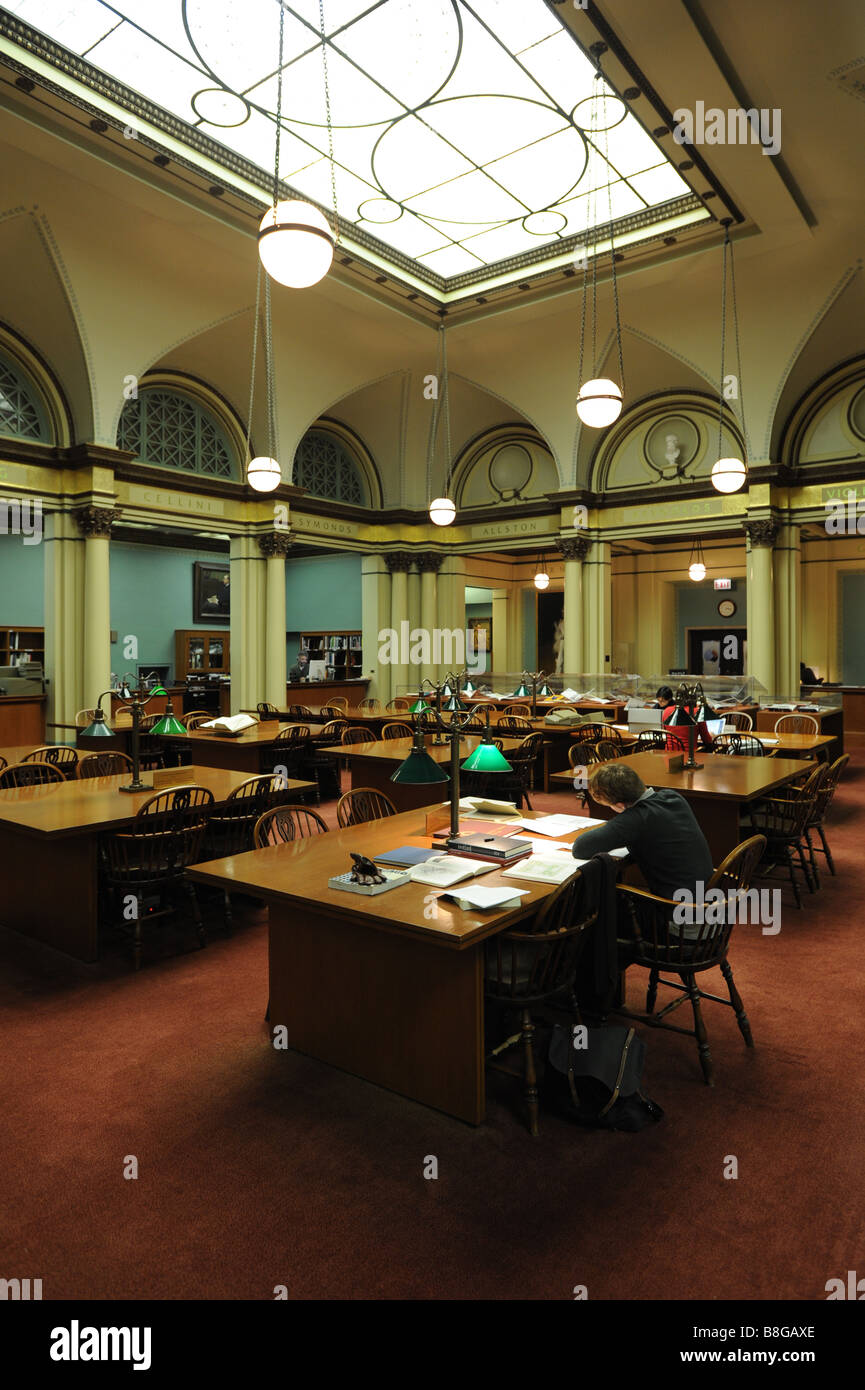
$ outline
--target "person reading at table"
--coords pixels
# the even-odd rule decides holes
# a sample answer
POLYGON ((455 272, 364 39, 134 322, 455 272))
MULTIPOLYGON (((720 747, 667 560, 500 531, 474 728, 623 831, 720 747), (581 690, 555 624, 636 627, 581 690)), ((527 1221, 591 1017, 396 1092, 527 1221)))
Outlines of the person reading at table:
MULTIPOLYGON (((676 753, 681 752, 688 754, 688 726, 668 727, 668 723, 677 709, 672 690, 669 686, 661 686, 657 692, 656 700, 662 709, 662 722, 665 727, 666 743, 666 751, 676 753)), ((701 722, 697 725, 695 742, 699 743, 706 751, 711 751, 713 744, 713 738, 705 722, 701 722)))
POLYGON ((675 890, 685 888, 695 894, 697 882, 707 883, 715 871, 709 846, 687 800, 676 791, 666 788, 647 788, 637 771, 618 760, 595 766, 590 779, 589 794, 594 801, 611 809, 615 814, 609 821, 578 836, 573 845, 573 856, 583 859, 624 847, 642 872, 652 894, 671 899, 675 890))

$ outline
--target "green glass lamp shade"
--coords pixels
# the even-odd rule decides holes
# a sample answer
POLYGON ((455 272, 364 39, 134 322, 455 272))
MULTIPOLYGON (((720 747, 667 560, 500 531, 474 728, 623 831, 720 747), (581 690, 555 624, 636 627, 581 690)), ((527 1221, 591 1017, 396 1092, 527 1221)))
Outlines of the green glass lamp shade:
POLYGON ((156 685, 149 693, 148 698, 159 695, 166 695, 167 693, 161 685, 156 685))
POLYGON ((552 697, 553 692, 546 681, 538 691, 538 696, 544 698, 552 697))
POLYGON ((449 774, 429 756, 424 747, 416 744, 405 759, 391 776, 390 780, 396 783, 414 785, 441 783, 449 781, 449 774))
POLYGON ((452 695, 443 705, 443 710, 450 712, 459 712, 463 711, 465 707, 456 695, 452 695))
POLYGON ((696 713, 696 722, 705 722, 717 719, 721 717, 708 703, 704 698, 699 707, 696 713))
POLYGON ((420 713, 427 712, 430 708, 429 704, 424 700, 422 696, 419 696, 417 700, 410 706, 409 713, 420 713))
POLYGON ((114 737, 114 731, 110 729, 106 723, 104 714, 101 708, 97 708, 93 722, 80 732, 80 737, 84 738, 105 737, 114 737))
POLYGON ((184 725, 180 722, 169 708, 166 712, 161 720, 148 732, 152 735, 186 734, 187 731, 184 725))
POLYGON ((495 772, 512 770, 512 766, 493 743, 482 741, 466 759, 461 765, 462 769, 468 771, 495 772))
POLYGON ((522 682, 519 687, 514 693, 514 697, 520 697, 524 698, 530 696, 530 691, 525 682, 522 682))
POLYGON ((476 688, 470 680, 468 680, 463 688, 463 692, 466 696, 470 696, 474 694, 476 690, 476 688))
POLYGON ((446 682, 442 688, 442 696, 446 698, 450 698, 453 694, 451 686, 446 682))
POLYGON ((693 726, 698 722, 685 707, 680 705, 676 709, 671 717, 667 722, 667 727, 693 726))

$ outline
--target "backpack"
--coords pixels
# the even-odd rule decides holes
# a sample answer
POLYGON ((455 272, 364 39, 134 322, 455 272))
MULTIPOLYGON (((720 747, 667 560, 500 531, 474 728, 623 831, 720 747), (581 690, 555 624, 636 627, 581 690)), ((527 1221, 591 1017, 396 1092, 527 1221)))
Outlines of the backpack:
POLYGON ((568 1029, 558 1023, 553 1029, 540 1096, 547 1107, 575 1123, 588 1127, 636 1132, 663 1118, 663 1110, 640 1091, 646 1046, 633 1029, 619 1026, 568 1029), (585 1036, 587 1045, 581 1048, 575 1035, 585 1036))

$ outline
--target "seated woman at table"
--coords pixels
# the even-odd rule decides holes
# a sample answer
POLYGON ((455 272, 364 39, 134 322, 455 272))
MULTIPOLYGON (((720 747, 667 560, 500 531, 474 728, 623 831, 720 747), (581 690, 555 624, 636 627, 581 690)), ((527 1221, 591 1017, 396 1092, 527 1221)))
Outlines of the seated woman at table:
MULTIPOLYGON (((672 690, 669 686, 661 686, 656 697, 658 705, 662 708, 662 722, 665 726, 666 742, 666 751, 676 753, 681 752, 688 753, 688 726, 668 727, 668 723, 677 709, 672 690)), ((713 744, 713 738, 705 722, 700 722, 697 726, 696 743, 707 751, 711 751, 713 744)))
POLYGON ((635 769, 618 760, 595 765, 590 778, 589 793, 594 802, 607 806, 616 813, 609 821, 578 836, 573 845, 573 856, 583 859, 618 848, 625 848, 642 873, 652 894, 671 899, 675 890, 685 888, 695 894, 697 882, 707 883, 715 871, 709 846, 687 800, 670 788, 647 788, 635 769))

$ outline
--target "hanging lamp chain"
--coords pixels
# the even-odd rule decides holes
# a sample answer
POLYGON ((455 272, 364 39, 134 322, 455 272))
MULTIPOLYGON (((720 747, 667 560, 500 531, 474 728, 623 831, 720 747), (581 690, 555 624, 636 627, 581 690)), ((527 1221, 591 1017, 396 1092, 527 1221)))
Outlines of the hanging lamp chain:
POLYGON ((444 474, 445 485, 444 496, 450 497, 450 473, 452 457, 451 448, 451 428, 449 404, 449 379, 447 359, 447 348, 446 327, 442 323, 442 408, 444 413, 445 435, 444 443, 445 447, 444 474))
MULTIPOLYGON (((604 155, 607 168, 608 219, 611 265, 611 275, 619 375, 619 386, 623 400, 625 393, 623 351, 614 236, 614 222, 612 206, 612 180, 609 156, 609 129, 606 116, 606 94, 604 94, 604 155)), ((598 76, 602 77, 600 58, 598 64, 598 76)))
POLYGON ((725 379, 727 304, 727 257, 729 242, 729 226, 726 226, 722 253, 722 285, 721 308, 721 347, 719 399, 718 438, 718 458, 723 457, 724 386, 725 379))
POLYGON ((246 442, 249 459, 253 458, 251 440, 255 389, 258 340, 260 324, 261 286, 262 280, 262 262, 258 259, 257 281, 254 317, 249 404, 249 408, 247 416, 247 427, 246 442))
POLYGON ((278 446, 276 424, 272 326, 271 295, 270 276, 265 278, 265 343, 266 365, 267 417, 269 456, 278 461, 278 446))
MULTIPOLYGON (((730 281, 735 348, 736 354, 739 407, 741 418, 742 433, 744 456, 743 461, 747 468, 749 453, 749 447, 745 413, 738 315, 733 244, 730 240, 729 248, 730 270, 730 281)), ((729 227, 727 233, 729 241, 729 227)))
POLYGON ((285 13, 283 4, 280 0, 279 5, 280 13, 278 55, 276 128, 274 173, 273 186, 273 206, 275 215, 279 199, 280 185, 279 177, 282 119, 283 72, 284 46, 284 27, 285 13))
POLYGON ((333 129, 331 111, 326 34, 324 8, 324 0, 319 0, 320 33, 321 37, 327 133, 328 137, 328 154, 331 177, 331 188, 333 212, 333 232, 335 244, 339 241, 339 224, 337 206, 337 197, 334 154, 333 129))

